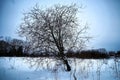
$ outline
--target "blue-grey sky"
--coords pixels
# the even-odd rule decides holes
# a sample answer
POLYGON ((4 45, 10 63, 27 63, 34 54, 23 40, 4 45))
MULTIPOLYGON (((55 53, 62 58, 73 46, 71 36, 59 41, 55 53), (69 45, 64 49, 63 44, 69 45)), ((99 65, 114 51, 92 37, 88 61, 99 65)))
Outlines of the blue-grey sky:
POLYGON ((15 38, 19 38, 18 34, 17 33, 18 26, 19 26, 22 20, 23 16, 23 12, 25 11, 29 11, 36 3, 40 5, 40 6, 44 8, 47 6, 47 7, 51 6, 55 4, 66 4, 77 3, 77 5, 83 4, 85 7, 86 5, 85 9, 82 10, 82 14, 78 16, 83 19, 81 20, 89 23, 89 28, 90 26, 89 32, 92 37, 93 35, 93 38, 89 44, 89 48, 105 48, 108 50, 120 50, 120 5, 120 0, 0 0, 0 35, 3 36, 9 36, 15 38))

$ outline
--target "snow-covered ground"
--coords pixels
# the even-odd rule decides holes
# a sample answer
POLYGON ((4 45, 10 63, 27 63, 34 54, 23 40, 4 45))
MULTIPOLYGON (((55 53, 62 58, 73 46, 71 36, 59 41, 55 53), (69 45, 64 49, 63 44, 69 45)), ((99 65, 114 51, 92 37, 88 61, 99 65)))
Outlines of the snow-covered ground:
POLYGON ((27 58, 23 57, 21 58, 11 57, 13 58, 7 57, 0 57, 0 80, 120 80, 120 59, 73 59, 69 59, 69 64, 71 65, 72 69, 70 72, 65 71, 65 67, 66 68, 61 62, 61 61, 53 59, 43 58, 27 58))

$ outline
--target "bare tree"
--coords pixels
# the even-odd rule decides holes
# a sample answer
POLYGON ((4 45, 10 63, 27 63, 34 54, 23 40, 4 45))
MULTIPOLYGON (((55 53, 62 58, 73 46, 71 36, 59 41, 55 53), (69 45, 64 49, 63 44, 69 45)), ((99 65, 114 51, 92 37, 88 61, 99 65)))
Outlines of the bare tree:
POLYGON ((77 4, 72 4, 74 5, 56 5, 52 7, 45 9, 38 8, 40 7, 36 5, 33 9, 26 13, 24 15, 23 21, 20 26, 19 33, 21 36, 25 36, 28 41, 32 44, 34 51, 41 51, 46 52, 46 51, 53 55, 56 59, 60 59, 66 65, 67 69, 67 71, 70 71, 71 69, 70 64, 69 66, 67 58, 64 52, 70 49, 82 49, 85 45, 86 41, 90 38, 85 35, 87 27, 87 25, 81 26, 80 26, 78 21, 77 14, 79 8, 75 5, 77 4))

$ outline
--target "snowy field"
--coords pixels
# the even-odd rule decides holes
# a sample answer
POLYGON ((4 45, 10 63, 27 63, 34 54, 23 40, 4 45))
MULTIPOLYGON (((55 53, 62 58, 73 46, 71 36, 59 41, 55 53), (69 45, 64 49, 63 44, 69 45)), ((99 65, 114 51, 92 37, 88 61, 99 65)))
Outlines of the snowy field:
POLYGON ((61 62, 61 61, 53 59, 47 58, 36 58, 16 57, 18 58, 14 57, 10 58, 11 57, 0 57, 0 80, 120 80, 120 59, 73 59, 69 59, 69 63, 72 69, 70 72, 66 72, 65 69, 66 68, 61 62))

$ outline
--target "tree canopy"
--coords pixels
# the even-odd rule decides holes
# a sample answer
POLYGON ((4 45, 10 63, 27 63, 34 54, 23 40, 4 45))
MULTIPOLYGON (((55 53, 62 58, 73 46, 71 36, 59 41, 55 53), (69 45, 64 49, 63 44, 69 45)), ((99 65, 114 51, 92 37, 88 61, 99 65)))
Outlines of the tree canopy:
POLYGON ((27 41, 30 42, 33 48, 33 51, 49 52, 49 54, 54 54, 55 56, 56 57, 62 60, 66 64, 68 64, 67 59, 66 61, 65 51, 73 49, 82 49, 85 45, 86 41, 90 38, 86 35, 85 34, 88 27, 87 25, 81 26, 80 24, 79 26, 79 21, 77 15, 79 9, 76 4, 72 4, 74 5, 54 5, 53 7, 45 8, 47 9, 42 9, 37 5, 34 7, 28 12, 24 13, 24 16, 23 21, 20 26, 19 33, 22 36, 26 37, 27 41))

